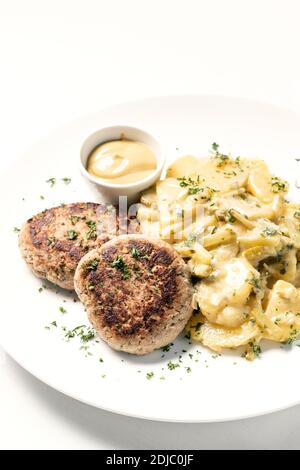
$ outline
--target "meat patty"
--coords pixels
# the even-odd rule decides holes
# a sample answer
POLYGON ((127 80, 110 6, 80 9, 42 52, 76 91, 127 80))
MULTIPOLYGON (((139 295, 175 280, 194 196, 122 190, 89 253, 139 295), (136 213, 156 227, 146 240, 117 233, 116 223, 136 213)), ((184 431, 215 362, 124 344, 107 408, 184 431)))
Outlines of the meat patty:
POLYGON ((90 321, 102 339, 108 343, 114 349, 140 355, 148 353, 169 343, 183 330, 192 313, 192 287, 186 265, 183 260, 171 246, 160 240, 150 240, 141 235, 125 235, 116 238, 104 244, 99 248, 91 251, 81 259, 75 274, 75 290, 86 308, 90 321))
POLYGON ((23 225, 19 238, 19 244, 22 255, 32 270, 38 277, 46 279, 65 289, 74 290, 74 274, 80 259, 92 249, 99 247, 118 232, 118 218, 114 207, 93 203, 71 203, 48 209, 34 216, 23 225))

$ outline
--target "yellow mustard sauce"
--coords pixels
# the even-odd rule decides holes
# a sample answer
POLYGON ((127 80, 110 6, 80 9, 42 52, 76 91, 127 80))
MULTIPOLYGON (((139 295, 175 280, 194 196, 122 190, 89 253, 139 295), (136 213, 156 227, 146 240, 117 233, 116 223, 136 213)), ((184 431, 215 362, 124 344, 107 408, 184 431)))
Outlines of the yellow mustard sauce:
POLYGON ((142 180, 150 174, 156 169, 157 165, 156 157, 150 148, 142 142, 121 139, 103 143, 94 149, 90 155, 87 164, 87 171, 92 175, 99 178, 107 180, 115 184, 127 184, 136 182, 142 180))

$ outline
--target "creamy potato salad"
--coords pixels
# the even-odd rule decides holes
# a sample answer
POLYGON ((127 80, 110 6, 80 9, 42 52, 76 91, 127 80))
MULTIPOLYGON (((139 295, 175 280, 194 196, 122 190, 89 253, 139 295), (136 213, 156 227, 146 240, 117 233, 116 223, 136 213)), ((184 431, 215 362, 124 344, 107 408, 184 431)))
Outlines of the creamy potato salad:
POLYGON ((251 360, 261 352, 259 344, 262 338, 280 342, 292 342, 300 333, 300 222, 300 204, 292 204, 284 200, 289 184, 270 173, 264 161, 233 158, 220 152, 218 144, 213 144, 211 157, 199 158, 192 156, 184 156, 175 161, 169 168, 165 179, 143 194, 138 214, 143 232, 151 237, 159 237, 169 242, 186 261, 193 277, 194 286, 193 303, 195 312, 187 326, 188 333, 192 339, 218 352, 225 348, 245 347, 244 356, 251 360))

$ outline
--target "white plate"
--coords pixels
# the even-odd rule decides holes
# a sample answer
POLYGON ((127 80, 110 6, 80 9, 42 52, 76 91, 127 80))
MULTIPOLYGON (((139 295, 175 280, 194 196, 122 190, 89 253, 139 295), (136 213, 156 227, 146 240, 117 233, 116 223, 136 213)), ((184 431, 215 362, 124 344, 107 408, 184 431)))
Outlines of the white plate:
POLYGON ((62 326, 71 329, 82 323, 87 323, 82 305, 73 302, 73 296, 51 288, 38 292, 42 282, 33 276, 22 260, 17 247, 17 235, 13 233, 13 227, 18 226, 34 213, 62 202, 100 200, 99 194, 80 175, 77 164, 80 145, 87 135, 101 127, 120 123, 143 128, 158 137, 170 161, 188 151, 204 157, 214 141, 219 143, 223 151, 231 151, 233 155, 265 158, 273 172, 289 180, 294 198, 300 200, 300 192, 294 187, 300 163, 295 162, 295 158, 300 157, 300 118, 291 112, 268 105, 238 99, 204 96, 183 96, 158 98, 119 105, 79 120, 59 130, 40 142, 3 177, 1 186, 2 216, 0 285, 1 289, 0 335, 3 347, 23 367, 41 380, 58 390, 83 402, 108 410, 133 416, 159 420, 191 422, 220 421, 252 416, 278 410, 300 402, 300 381, 298 373, 300 354, 300 347, 283 348, 275 344, 263 344, 262 358, 250 363, 240 357, 240 352, 227 352, 218 358, 202 346, 188 344, 187 339, 179 338, 169 352, 159 351, 145 357, 135 357, 115 352, 101 342, 92 344, 88 351, 81 350, 78 338, 65 342, 62 326), (177 363, 182 354, 180 366, 171 371, 167 366, 168 360, 177 363), (57 177, 57 184, 52 188, 45 181, 51 177, 57 177), (72 181, 68 186, 59 180, 64 177, 71 177, 72 181), (58 328, 45 329, 55 319, 58 328), (63 316, 58 309, 61 305, 68 311, 63 316), (148 381, 146 374, 154 372, 154 377, 148 381))

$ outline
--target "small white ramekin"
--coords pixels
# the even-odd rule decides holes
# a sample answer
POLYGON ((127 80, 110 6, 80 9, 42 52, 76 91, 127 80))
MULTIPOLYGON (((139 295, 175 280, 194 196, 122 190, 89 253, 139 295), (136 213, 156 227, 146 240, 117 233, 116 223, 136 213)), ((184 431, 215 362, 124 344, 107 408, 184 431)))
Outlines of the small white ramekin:
POLYGON ((140 129, 132 127, 119 125, 100 129, 89 136, 84 142, 81 148, 80 155, 80 168, 82 173, 88 180, 96 185, 107 202, 117 203, 120 196, 127 196, 129 201, 134 202, 138 200, 141 192, 155 183, 160 178, 165 162, 165 158, 162 154, 161 147, 155 138, 148 133, 140 129), (88 158, 93 150, 99 145, 106 142, 119 139, 124 138, 141 142, 147 145, 153 152, 157 161, 157 168, 149 175, 145 178, 134 183, 126 184, 115 184, 110 181, 96 177, 88 173, 86 169, 88 158))

